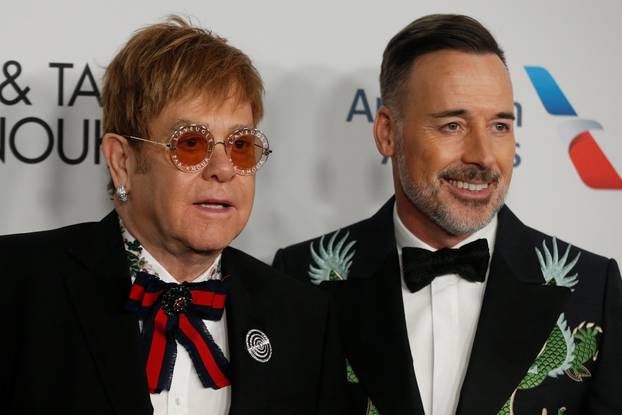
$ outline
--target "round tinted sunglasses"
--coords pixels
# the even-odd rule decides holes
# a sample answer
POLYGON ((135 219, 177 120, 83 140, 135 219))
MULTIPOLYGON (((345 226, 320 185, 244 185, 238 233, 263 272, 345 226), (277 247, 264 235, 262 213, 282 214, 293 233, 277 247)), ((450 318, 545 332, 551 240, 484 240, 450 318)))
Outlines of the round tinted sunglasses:
POLYGON ((223 144, 226 153, 237 175, 253 175, 264 164, 271 152, 267 138, 260 130, 248 128, 237 129, 222 141, 216 142, 206 125, 199 124, 184 124, 174 129, 167 144, 130 135, 123 135, 124 137, 155 144, 166 147, 173 163, 179 170, 190 173, 200 171, 206 167, 212 155, 217 144, 223 144))

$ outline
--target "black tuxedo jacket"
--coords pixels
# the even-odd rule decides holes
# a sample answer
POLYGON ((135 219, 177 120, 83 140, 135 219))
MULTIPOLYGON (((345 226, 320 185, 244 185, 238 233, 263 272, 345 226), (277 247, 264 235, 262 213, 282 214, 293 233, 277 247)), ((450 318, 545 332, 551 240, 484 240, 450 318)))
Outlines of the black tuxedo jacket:
MULTIPOLYGON (((112 213, 100 222, 76 225, 52 231, 0 237, 1 310, 2 322, 0 388, 3 397, 0 412, 14 414, 117 414, 136 415, 152 413, 145 372, 145 357, 140 344, 138 318, 124 309, 131 285, 126 257, 116 214, 112 213)), ((230 414, 342 414, 338 404, 342 398, 344 360, 332 312, 325 294, 283 275, 257 260, 233 248, 226 248, 222 255, 222 272, 231 282, 226 306, 232 379, 232 400, 230 414), (272 347, 272 358, 266 363, 256 362, 246 350, 245 337, 250 329, 259 329, 269 337, 272 347)))
MULTIPOLYGON (((503 207, 498 216, 498 227, 489 276, 470 359, 460 395, 457 413, 467 415, 506 414, 618 414, 622 414, 622 292, 620 275, 616 262, 573 247, 564 259, 567 245, 522 224, 507 207, 503 207), (571 288, 558 284, 554 277, 548 284, 543 276, 572 277, 576 274, 577 284, 571 288), (536 247, 542 256, 543 266, 539 261, 536 247)), ((338 308, 341 336, 347 358, 355 376, 349 375, 349 392, 354 414, 379 413, 383 415, 423 414, 411 352, 407 336, 392 215, 394 200, 390 199, 373 217, 343 228, 331 242, 333 234, 278 250, 273 266, 307 282, 311 275, 326 267, 340 268, 328 273, 331 280, 320 285, 331 292, 338 308), (339 280, 349 254, 355 252, 345 280, 339 280)))

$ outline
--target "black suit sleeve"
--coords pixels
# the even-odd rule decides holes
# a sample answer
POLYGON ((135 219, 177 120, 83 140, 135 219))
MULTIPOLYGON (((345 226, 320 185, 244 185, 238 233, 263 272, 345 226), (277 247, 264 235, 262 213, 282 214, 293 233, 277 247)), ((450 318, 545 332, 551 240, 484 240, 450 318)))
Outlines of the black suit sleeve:
POLYGON ((597 415, 617 415, 622 414, 622 282, 619 269, 615 260, 611 259, 608 264, 607 278, 603 311, 603 328, 602 341, 596 368, 594 373, 589 397, 587 401, 587 407, 581 413, 597 415))

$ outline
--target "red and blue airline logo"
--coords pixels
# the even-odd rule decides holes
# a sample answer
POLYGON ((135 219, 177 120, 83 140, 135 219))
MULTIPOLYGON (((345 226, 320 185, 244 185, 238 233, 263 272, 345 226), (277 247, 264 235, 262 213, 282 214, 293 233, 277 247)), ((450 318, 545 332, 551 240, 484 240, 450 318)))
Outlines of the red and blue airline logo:
POLYGON ((589 130, 600 130, 604 128, 596 121, 592 120, 580 119, 572 106, 552 76, 545 68, 534 66, 525 66, 527 73, 540 99, 548 113, 555 116, 577 117, 568 119, 560 125, 559 130, 562 140, 568 144, 569 155, 580 178, 589 187, 595 189, 613 189, 622 190, 622 179, 592 135, 589 130))

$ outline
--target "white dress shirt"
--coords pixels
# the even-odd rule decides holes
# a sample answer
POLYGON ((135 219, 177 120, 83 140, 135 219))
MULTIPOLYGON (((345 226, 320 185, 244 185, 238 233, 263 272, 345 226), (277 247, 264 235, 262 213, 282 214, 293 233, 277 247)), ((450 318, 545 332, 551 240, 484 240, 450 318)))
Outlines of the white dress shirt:
MULTIPOLYGON (((412 355, 417 382, 425 413, 429 415, 446 415, 455 414, 475 334, 486 283, 470 282, 456 274, 449 274, 436 277, 431 284, 412 294, 405 284, 402 270, 401 274, 403 300, 409 343, 412 355)), ((411 233, 401 221, 394 206, 393 220, 401 271, 402 259, 401 251, 403 247, 417 247, 437 251, 411 233)), ((485 227, 458 244, 454 248, 482 238, 487 239, 491 257, 497 226, 497 216, 485 227)))
MULTIPOLYGON (((177 353, 174 366, 170 390, 155 394, 150 394, 151 402, 154 409, 154 415, 195 415, 199 414, 220 415, 228 415, 231 398, 231 386, 218 389, 204 388, 198 376, 188 351, 177 341, 177 353)), ((226 358, 229 359, 229 352, 227 335, 226 314, 224 312, 220 321, 203 320, 214 341, 221 349, 226 358)), ((163 281, 169 283, 175 283, 179 282, 143 247, 140 255, 142 268, 157 276, 163 281)), ((214 262, 211 267, 199 276, 193 282, 205 281, 211 278, 220 278, 219 265, 221 260, 220 255, 214 262)), ((135 240, 127 230, 123 229, 123 238, 131 242, 135 240)))

